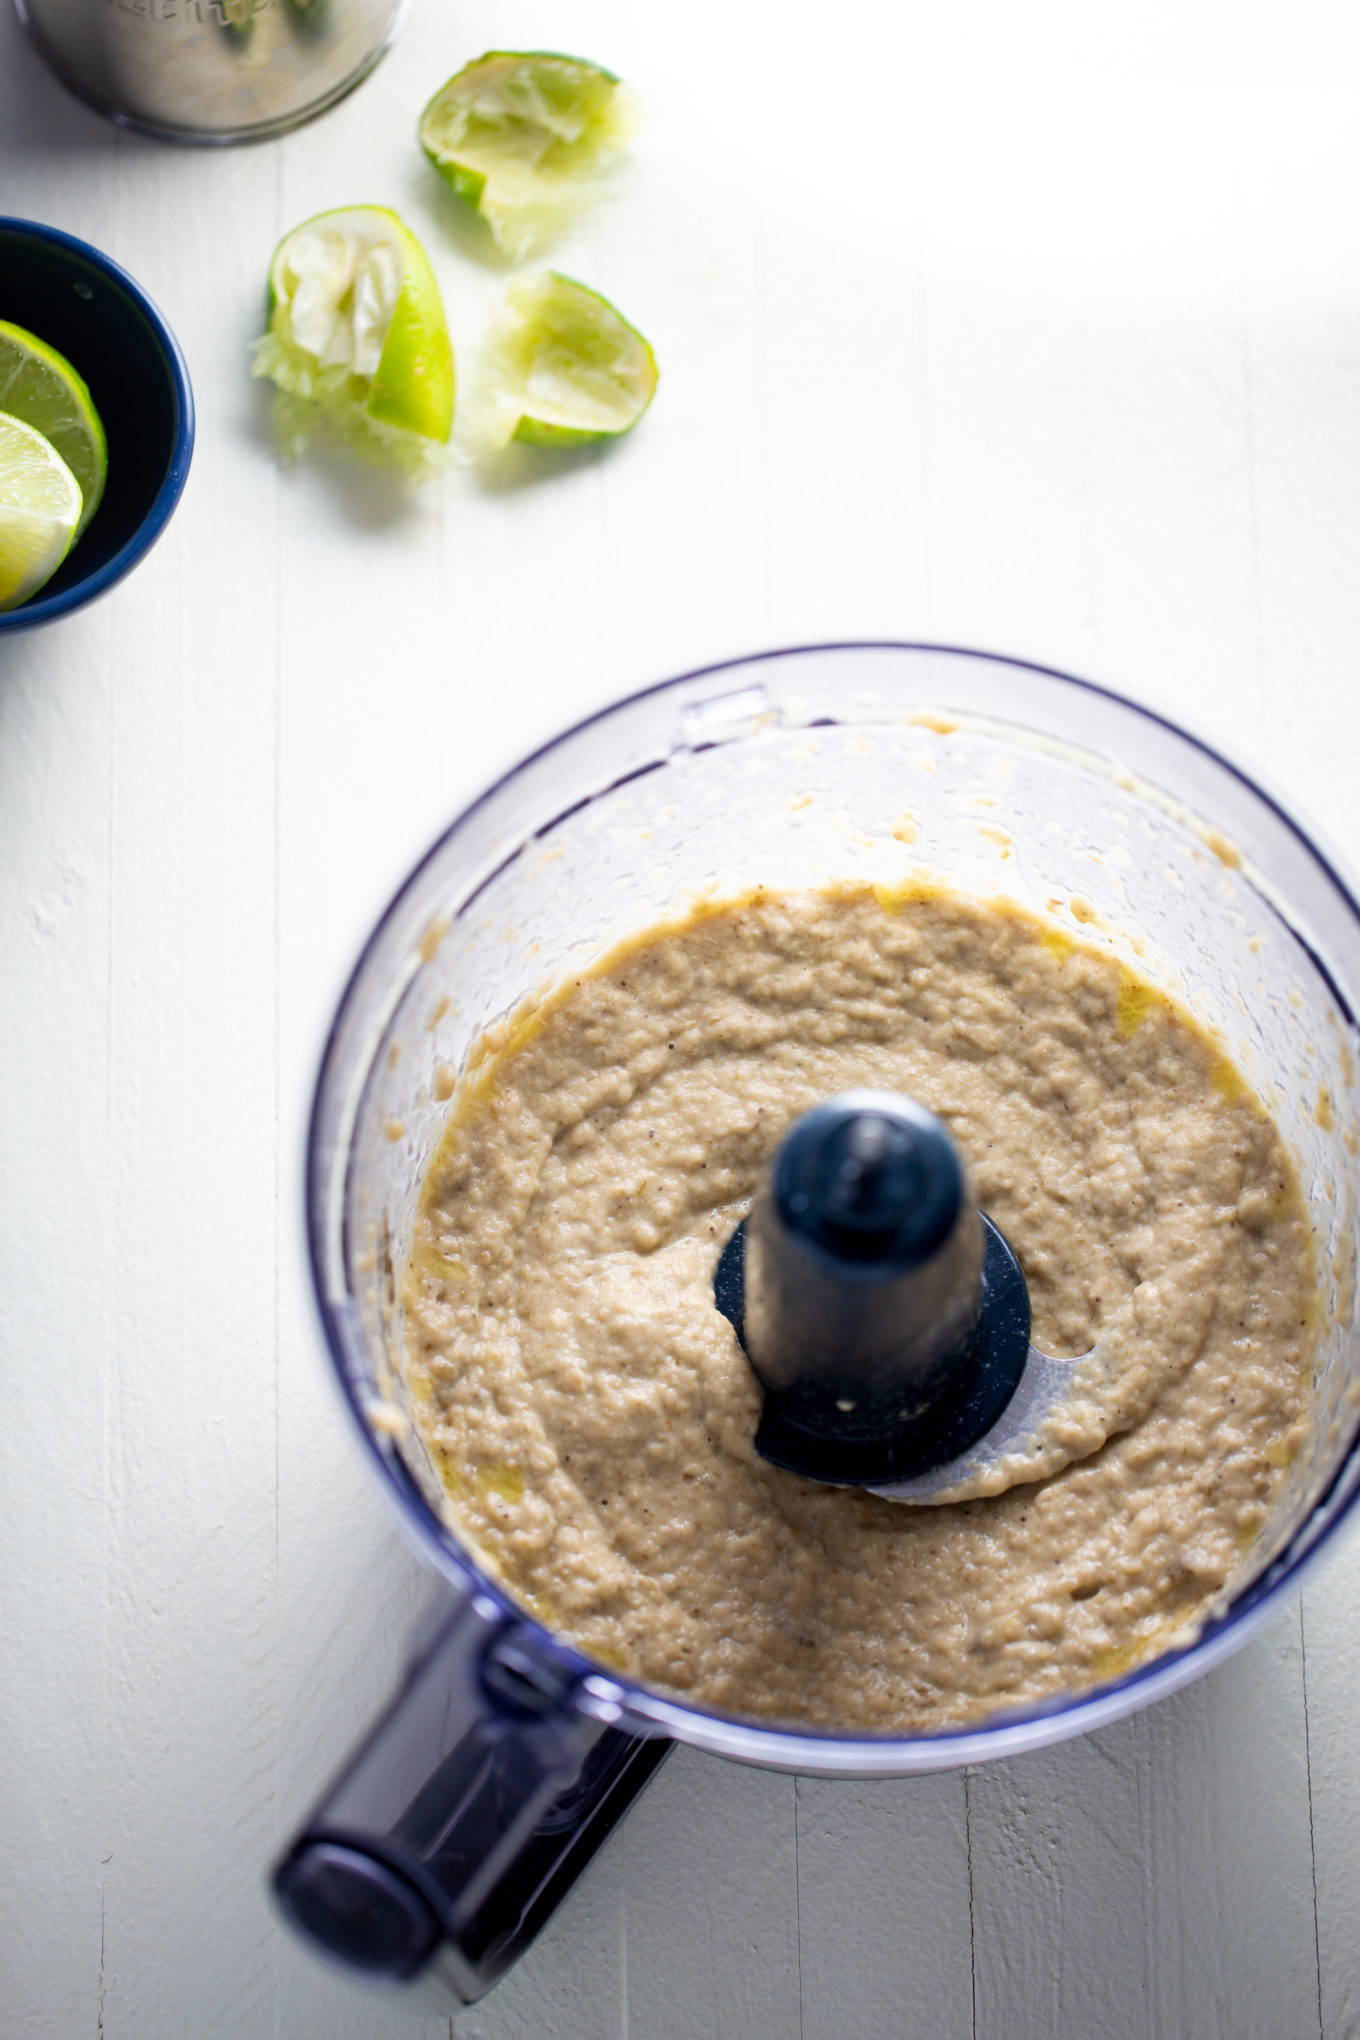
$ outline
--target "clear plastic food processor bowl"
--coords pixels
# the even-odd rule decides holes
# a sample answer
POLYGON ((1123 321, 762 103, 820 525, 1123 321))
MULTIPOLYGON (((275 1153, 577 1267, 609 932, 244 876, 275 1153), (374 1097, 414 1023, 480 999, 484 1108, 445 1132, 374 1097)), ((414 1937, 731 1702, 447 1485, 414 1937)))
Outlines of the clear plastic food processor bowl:
POLYGON ((688 675, 623 701, 538 750, 461 815, 409 879, 371 937, 343 997, 325 1053, 311 1128, 307 1189, 310 1247, 323 1326, 343 1392, 405 1524, 454 1588, 498 1634, 513 1634, 569 1712, 640 1735, 678 1738, 732 1758, 816 1774, 873 1776, 933 1770, 1022 1751, 1105 1724, 1186 1683, 1245 1642, 1295 1584, 1347 1511, 1360 1484, 1360 1344, 1354 1322, 1357 1144, 1355 1011, 1360 1000, 1360 909, 1328 858, 1280 806, 1232 765, 1158 716, 1070 676, 986 655, 924 646, 853 644, 779 652, 688 675), (561 969, 652 921, 686 895, 859 877, 892 885, 924 867, 971 891, 1011 896, 1132 958, 1220 1033, 1292 1145, 1315 1223, 1324 1302, 1310 1436, 1241 1575, 1195 1640, 1106 1685, 958 1732, 880 1736, 810 1732, 702 1712, 591 1664, 520 1611, 462 1543, 405 1409, 398 1271, 424 1173, 445 1117, 437 1071, 459 1068, 482 1030, 561 969))
POLYGON ((860 877, 890 884, 925 866, 967 889, 1016 897, 1088 938, 1110 929, 1138 943, 1126 953, 1221 1033, 1293 1148, 1316 1227, 1325 1307, 1310 1437, 1232 1598, 1192 1645, 1091 1693, 964 1733, 882 1738, 787 1731, 696 1711, 576 1660, 596 1714, 753 1762, 823 1773, 881 1775, 946 1767, 1054 1741, 1122 1715, 1188 1681, 1246 1639, 1331 1531, 1360 1486, 1360 1343, 1354 1323, 1360 909, 1327 857, 1281 807, 1233 766, 1159 717, 1074 678, 985 655, 916 646, 846 645, 777 653, 682 677, 621 702, 532 755, 457 820, 403 887, 367 945, 335 1019, 314 1108, 307 1185, 310 1244, 325 1333, 347 1398, 409 1528, 454 1584, 505 1599, 446 1517, 440 1484, 402 1410, 401 1315, 395 1282, 427 1164, 445 1119, 435 1072, 460 1065, 483 1029, 570 962, 587 960, 689 894, 860 877))

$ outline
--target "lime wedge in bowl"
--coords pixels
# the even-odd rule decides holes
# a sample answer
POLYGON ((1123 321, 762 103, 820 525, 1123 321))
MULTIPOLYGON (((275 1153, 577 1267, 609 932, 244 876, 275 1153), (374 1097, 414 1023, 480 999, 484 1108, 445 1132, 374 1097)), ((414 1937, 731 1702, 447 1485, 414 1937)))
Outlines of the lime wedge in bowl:
POLYGON ((271 261, 269 330, 255 345, 252 373, 272 379, 279 394, 275 420, 286 451, 300 452, 322 420, 346 442, 372 459, 399 463, 417 474, 437 464, 452 429, 455 381, 453 352, 438 286, 423 248, 395 213, 378 206, 356 206, 321 214, 297 227, 280 242, 271 261))
POLYGON ((634 128, 632 101, 616 76, 587 61, 550 52, 490 52, 454 75, 429 102, 421 117, 418 139, 430 160, 464 201, 481 213, 498 245, 514 260, 521 259, 599 195, 605 173, 634 128))
POLYGON ((82 512, 83 494, 73 472, 48 440, 34 427, 7 414, 0 414, 0 611, 14 609, 34 595, 54 574, 72 546, 82 512))
POLYGON ((546 272, 512 283, 490 333, 481 364, 480 397, 484 438, 495 448, 514 440, 540 445, 573 446, 616 437, 631 430, 651 402, 659 375, 650 345, 607 299, 557 272, 546 272))
POLYGON ((67 359, 42 339, 18 326, 0 320, 0 412, 28 424, 50 442, 75 477, 82 494, 82 506, 75 534, 79 538, 95 513, 104 490, 107 473, 107 443, 104 429, 85 382, 67 359))

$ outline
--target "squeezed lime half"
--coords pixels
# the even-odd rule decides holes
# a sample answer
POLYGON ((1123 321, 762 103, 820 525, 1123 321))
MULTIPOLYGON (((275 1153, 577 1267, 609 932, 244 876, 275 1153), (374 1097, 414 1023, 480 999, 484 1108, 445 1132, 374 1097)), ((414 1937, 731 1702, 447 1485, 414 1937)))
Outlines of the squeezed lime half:
POLYGON ((599 195, 605 174, 635 126, 631 98, 615 75, 586 60, 550 52, 489 52, 451 78, 428 103, 420 120, 419 139, 428 157, 462 200, 481 213, 498 245, 515 261, 523 258, 599 195))
POLYGON ((485 438, 494 447, 516 440, 539 445, 573 446, 616 437, 632 429, 651 401, 659 377, 654 355, 646 340, 607 299, 578 282, 551 271, 514 282, 492 326, 482 360, 480 382, 485 438))
POLYGON ((50 442, 31 425, 8 414, 0 414, 0 612, 14 609, 37 593, 59 567, 73 543, 82 511, 83 496, 77 478, 50 442))
POLYGON ((376 460, 394 461, 417 473, 435 464, 451 433, 455 388, 454 357, 438 285, 421 244, 394 212, 374 205, 325 212, 301 224, 280 242, 271 261, 269 330, 254 346, 253 374, 271 378, 281 396, 275 419, 286 451, 300 452, 322 419, 353 448, 376 460))
POLYGON ((95 513, 104 490, 107 474, 107 442, 104 429, 85 381, 65 357, 39 337, 18 326, 0 320, 0 411, 33 427, 51 443, 76 478, 83 500, 75 536, 79 537, 95 513))

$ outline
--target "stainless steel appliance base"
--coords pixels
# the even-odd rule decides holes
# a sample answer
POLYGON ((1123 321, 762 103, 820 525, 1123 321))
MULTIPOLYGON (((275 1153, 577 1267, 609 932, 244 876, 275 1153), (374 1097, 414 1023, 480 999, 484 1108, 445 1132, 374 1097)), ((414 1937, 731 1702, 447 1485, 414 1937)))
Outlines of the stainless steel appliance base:
POLYGON ((223 147, 267 140, 302 126, 339 103, 369 76, 404 28, 412 0, 399 0, 383 34, 357 67, 336 84, 303 105, 264 122, 253 122, 221 130, 207 130, 142 117, 111 101, 83 78, 62 58, 43 31, 26 0, 12 0, 19 22, 45 64, 74 97, 118 126, 160 140, 193 147, 223 147))

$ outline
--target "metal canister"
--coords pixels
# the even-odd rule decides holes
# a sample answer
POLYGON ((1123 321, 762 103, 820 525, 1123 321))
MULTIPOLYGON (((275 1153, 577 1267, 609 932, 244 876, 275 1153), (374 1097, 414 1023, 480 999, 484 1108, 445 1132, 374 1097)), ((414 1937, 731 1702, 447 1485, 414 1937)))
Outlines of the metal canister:
POLYGON ((189 143, 224 144, 266 137, 297 125, 330 106, 366 75, 398 32, 409 0, 14 0, 21 22, 52 69, 77 96, 118 122, 162 137, 189 143))

